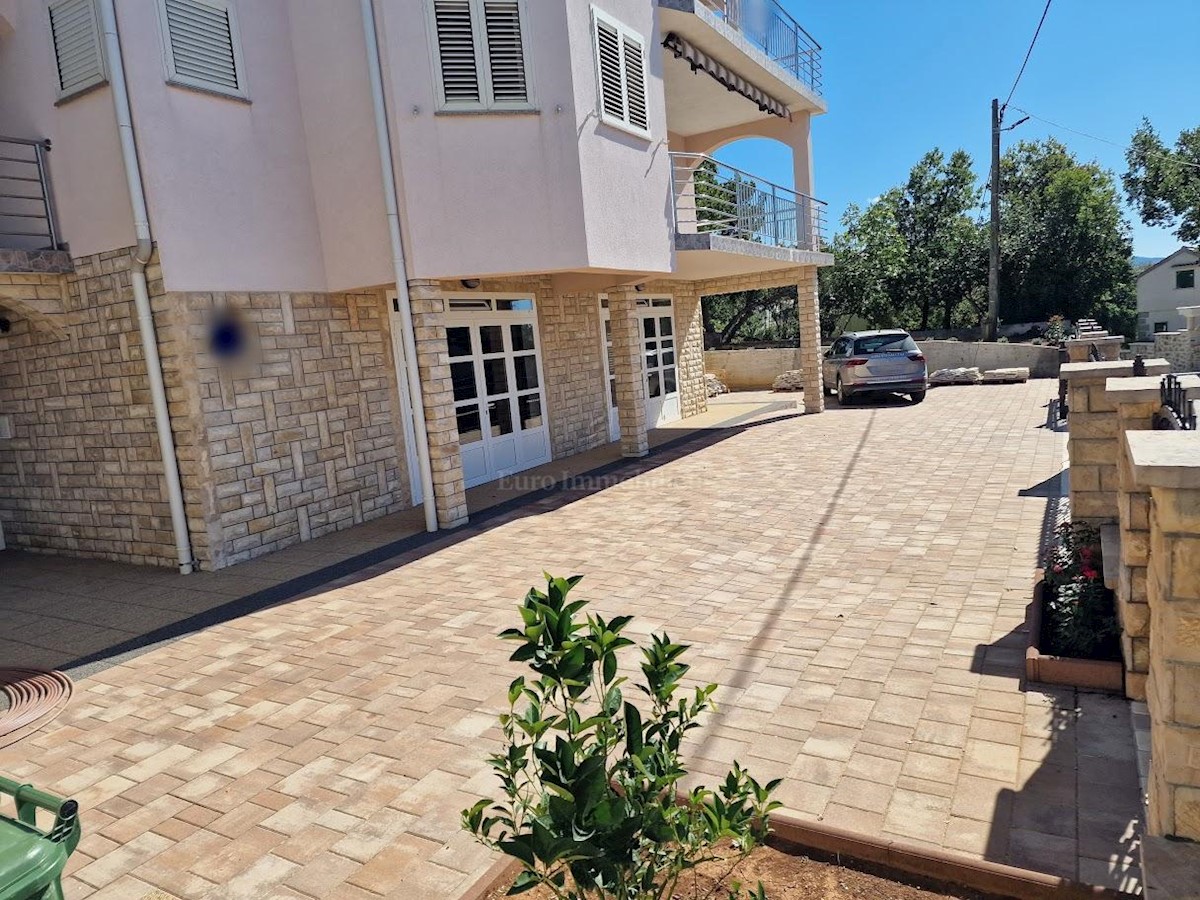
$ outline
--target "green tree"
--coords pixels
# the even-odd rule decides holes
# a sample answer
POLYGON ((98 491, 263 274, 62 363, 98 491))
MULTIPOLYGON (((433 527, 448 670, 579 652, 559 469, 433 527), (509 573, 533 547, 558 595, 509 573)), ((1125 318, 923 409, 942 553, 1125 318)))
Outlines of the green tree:
POLYGON ((861 318, 874 325, 907 323, 908 316, 895 305, 897 285, 906 264, 907 252, 896 221, 895 194, 891 192, 863 209, 854 204, 849 205, 841 220, 842 229, 832 239, 829 249, 835 256, 835 265, 819 269, 820 303, 822 333, 830 337, 844 329, 850 319, 861 318))
POLYGON ((1119 194, 1113 174, 1094 163, 1080 163, 1060 141, 1020 142, 1006 153, 1001 164, 1002 265, 1000 275, 1001 317, 1010 322, 1045 320, 1051 313, 1061 313, 1072 319, 1096 313, 1099 307, 1119 307, 1130 303, 1132 278, 1130 229, 1121 212, 1119 194))
POLYGON ((980 195, 968 154, 960 150, 947 157, 937 148, 927 154, 913 167, 905 184, 887 191, 864 211, 851 204, 843 218, 841 232, 830 242, 836 265, 821 272, 823 327, 836 331, 836 324, 857 316, 877 326, 927 329, 936 325, 945 328, 976 323, 986 301, 986 236, 977 213, 980 195))
POLYGON ((795 286, 744 291, 721 295, 713 295, 703 298, 702 309, 707 342, 711 346, 719 346, 742 342, 775 342, 796 340, 799 335, 799 318, 795 286))
POLYGON ((1180 132, 1173 149, 1165 145, 1148 120, 1144 120, 1133 136, 1126 154, 1128 169, 1123 178, 1126 195, 1145 224, 1172 228, 1182 242, 1192 244, 1200 241, 1200 127, 1180 132))
POLYGON ((906 264, 899 280, 902 304, 915 306, 919 313, 917 327, 924 329, 931 328, 937 315, 943 328, 952 327, 954 310, 975 296, 979 280, 979 226, 977 212, 981 195, 973 170, 970 155, 959 149, 946 158, 938 148, 927 153, 913 168, 905 185, 899 189, 896 199, 897 226, 907 248, 906 264))

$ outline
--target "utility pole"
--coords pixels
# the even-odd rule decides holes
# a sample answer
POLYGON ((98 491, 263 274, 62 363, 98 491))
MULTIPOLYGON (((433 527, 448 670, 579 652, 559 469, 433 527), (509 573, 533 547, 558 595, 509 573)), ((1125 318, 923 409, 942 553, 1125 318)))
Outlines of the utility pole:
POLYGON ((1001 114, 998 99, 992 99, 992 147, 990 233, 990 256, 988 290, 988 313, 984 328, 984 340, 996 340, 998 334, 999 312, 1000 224, 1000 156, 1001 114))

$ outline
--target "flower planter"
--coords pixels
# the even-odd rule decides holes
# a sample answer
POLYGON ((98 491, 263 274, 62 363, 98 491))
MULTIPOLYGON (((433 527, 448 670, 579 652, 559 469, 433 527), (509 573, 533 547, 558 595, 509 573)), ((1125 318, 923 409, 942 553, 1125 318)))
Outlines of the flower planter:
MULTIPOLYGON (((1019 897, 1025 900, 1117 900, 1126 896, 1112 889, 1089 885, 1063 878, 968 856, 956 852, 889 838, 859 834, 777 810, 769 815, 773 834, 767 844, 793 853, 825 855, 839 865, 876 867, 875 874, 886 878, 890 875, 900 884, 921 884, 935 890, 929 882, 948 889, 952 887, 974 891, 986 897, 1019 897)), ((459 900, 487 900, 503 893, 520 871, 520 863, 507 857, 500 857, 486 873, 461 896, 459 900)))
POLYGON ((1124 666, 1120 660, 1095 660, 1056 656, 1041 652, 1043 616, 1047 586, 1039 575, 1034 587, 1033 599, 1027 610, 1026 628, 1029 635, 1030 645, 1026 651, 1025 672, 1027 681, 1041 683, 1070 686, 1078 688, 1124 694, 1124 666))

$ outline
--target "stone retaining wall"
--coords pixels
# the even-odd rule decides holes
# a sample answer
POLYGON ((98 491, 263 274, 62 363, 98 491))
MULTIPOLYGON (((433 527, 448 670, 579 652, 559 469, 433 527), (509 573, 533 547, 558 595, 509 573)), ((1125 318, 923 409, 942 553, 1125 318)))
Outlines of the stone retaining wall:
MULTIPOLYGON (((978 367, 984 370, 1015 367, 1028 367, 1033 378, 1057 378, 1059 374, 1059 355, 1057 347, 1028 344, 943 341, 920 341, 919 346, 926 356, 930 373, 943 368, 978 367)), ((762 348, 734 350, 709 350, 704 352, 706 371, 716 375, 733 390, 769 390, 775 377, 783 372, 800 368, 801 354, 799 348, 762 348)))

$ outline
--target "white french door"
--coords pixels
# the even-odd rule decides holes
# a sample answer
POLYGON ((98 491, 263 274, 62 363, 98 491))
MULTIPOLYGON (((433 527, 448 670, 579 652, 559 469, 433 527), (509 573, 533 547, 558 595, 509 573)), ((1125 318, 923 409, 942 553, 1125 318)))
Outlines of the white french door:
MULTIPOLYGON (((641 360, 646 400, 646 427, 651 429, 681 418, 677 371, 677 347, 671 297, 648 297, 639 299, 636 313, 642 347, 641 360)), ((617 414, 615 374, 612 357, 612 336, 610 316, 607 299, 601 298, 601 316, 604 339, 610 440, 619 440, 620 432, 617 414)))
POLYGON ((638 313, 643 350, 643 365, 646 384, 646 410, 647 428, 654 428, 679 419, 681 414, 677 375, 677 349, 671 299, 667 298, 651 298, 648 307, 639 306, 638 313))
POLYGON ((605 386, 607 402, 609 434, 610 441, 618 441, 620 437, 620 428, 617 407, 616 379, 612 348, 612 328, 607 298, 601 298, 601 311, 602 333, 605 367, 605 386))
POLYGON ((535 311, 531 298, 473 298, 449 299, 446 320, 447 344, 465 485, 471 487, 551 461, 551 454, 535 311))

